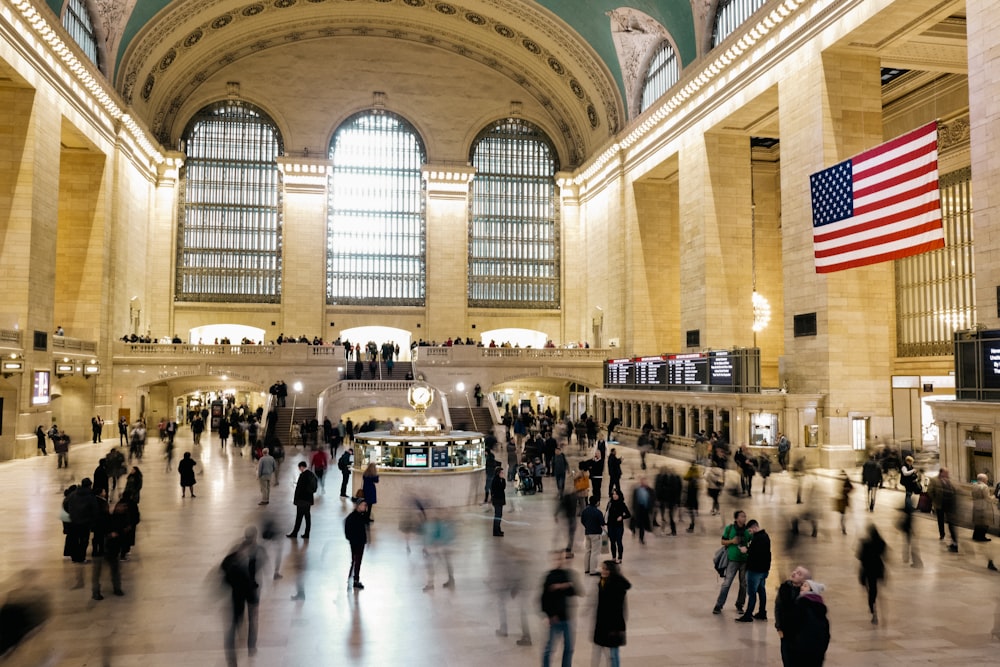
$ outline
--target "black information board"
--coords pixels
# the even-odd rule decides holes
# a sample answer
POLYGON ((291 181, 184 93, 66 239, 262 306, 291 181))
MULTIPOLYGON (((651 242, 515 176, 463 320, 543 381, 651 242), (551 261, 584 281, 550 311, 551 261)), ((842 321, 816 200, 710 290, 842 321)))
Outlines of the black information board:
MULTIPOLYGON (((614 359, 605 361, 605 388, 706 392, 714 391, 743 393, 760 391, 759 348, 735 348, 734 349, 637 357, 630 359, 614 359)), ((997 362, 996 381, 1000 387, 1000 343, 994 350, 997 362)))
POLYGON ((728 351, 714 351, 710 353, 709 364, 709 370, 710 384, 713 386, 725 386, 729 387, 735 385, 736 375, 735 356, 728 351))
POLYGON ((620 387, 634 384, 634 365, 631 359, 613 359, 605 362, 605 382, 606 386, 616 386, 620 387))
POLYGON ((668 384, 676 386, 698 386, 707 385, 709 377, 708 370, 708 358, 706 354, 700 353, 692 353, 688 354, 668 355, 669 367, 668 384))
POLYGON ((668 365, 667 357, 663 355, 658 356, 644 357, 640 357, 633 360, 634 368, 634 384, 638 387, 643 387, 664 388, 668 383, 667 375, 668 365))

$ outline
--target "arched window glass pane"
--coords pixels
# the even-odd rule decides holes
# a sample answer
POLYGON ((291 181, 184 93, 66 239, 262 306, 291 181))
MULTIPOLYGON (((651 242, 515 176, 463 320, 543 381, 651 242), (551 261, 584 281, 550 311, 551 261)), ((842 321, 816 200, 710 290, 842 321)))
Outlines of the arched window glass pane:
POLYGON ((98 56, 96 36, 91 18, 83 0, 68 0, 62 18, 63 25, 73 39, 80 47, 94 64, 98 65, 98 56))
POLYGON ((281 138, 274 122, 261 110, 247 103, 226 101, 211 105, 199 112, 189 124, 183 136, 186 148, 177 254, 176 299, 180 301, 238 302, 276 303, 280 301, 281 255, 281 177, 276 158, 282 153, 281 138))
POLYGON ((469 305, 476 307, 554 308, 560 307, 560 247, 555 176, 558 167, 556 154, 547 136, 536 126, 520 119, 506 119, 493 125, 481 133, 473 143, 470 159, 477 172, 472 182, 472 209, 469 236, 469 305))
POLYGON ((641 104, 640 112, 645 111, 670 88, 679 81, 680 69, 678 60, 672 45, 668 42, 664 42, 659 46, 651 61, 645 79, 641 104))
POLYGON ((954 353, 954 331, 973 328, 977 325, 973 252, 973 212, 971 192, 971 169, 966 167, 957 171, 939 176, 939 184, 942 220, 946 244, 943 248, 895 261, 896 291, 897 354, 901 357, 947 356, 954 353))
POLYGON ((418 135, 411 125, 399 116, 386 112, 364 112, 347 120, 336 132, 331 143, 330 156, 333 163, 329 191, 327 250, 327 302, 332 304, 385 305, 424 305, 426 286, 426 229, 423 182, 420 170, 425 161, 425 151, 418 135))
POLYGON ((720 0, 716 12, 715 22, 713 27, 712 44, 713 48, 717 46, 740 27, 755 11, 764 5, 767 0, 720 0))

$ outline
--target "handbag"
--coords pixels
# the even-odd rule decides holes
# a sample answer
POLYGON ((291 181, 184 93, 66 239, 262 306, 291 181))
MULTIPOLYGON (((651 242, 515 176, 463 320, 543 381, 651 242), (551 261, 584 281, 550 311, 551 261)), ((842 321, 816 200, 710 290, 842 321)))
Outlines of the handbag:
POLYGON ((601 537, 601 554, 610 554, 610 545, 608 535, 604 532, 601 537))

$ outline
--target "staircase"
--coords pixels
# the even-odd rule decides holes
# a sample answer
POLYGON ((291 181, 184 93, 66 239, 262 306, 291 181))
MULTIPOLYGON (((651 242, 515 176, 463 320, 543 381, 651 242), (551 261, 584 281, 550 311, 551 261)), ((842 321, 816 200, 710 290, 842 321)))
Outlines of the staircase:
POLYGON ((493 424, 491 415, 488 407, 472 407, 471 409, 467 406, 449 406, 449 412, 453 430, 475 431, 486 433, 492 433, 493 424))
MULTIPOLYGON (((293 439, 290 430, 293 408, 291 407, 280 407, 276 409, 277 417, 274 435, 284 447, 301 446, 301 441, 297 438, 293 439)), ((297 423, 301 424, 303 420, 310 421, 316 417, 316 411, 315 407, 302 407, 296 406, 294 409, 294 418, 297 423)))

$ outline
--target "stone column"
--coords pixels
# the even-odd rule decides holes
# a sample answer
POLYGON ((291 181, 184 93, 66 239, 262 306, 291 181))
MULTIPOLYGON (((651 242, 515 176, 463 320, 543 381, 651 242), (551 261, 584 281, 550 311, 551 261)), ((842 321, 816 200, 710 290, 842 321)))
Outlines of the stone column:
POLYGON ((423 338, 441 340, 460 335, 464 337, 472 335, 468 318, 468 293, 469 185, 476 171, 471 167, 424 165, 423 172, 426 188, 427 207, 426 212, 426 302, 424 312, 423 338))

